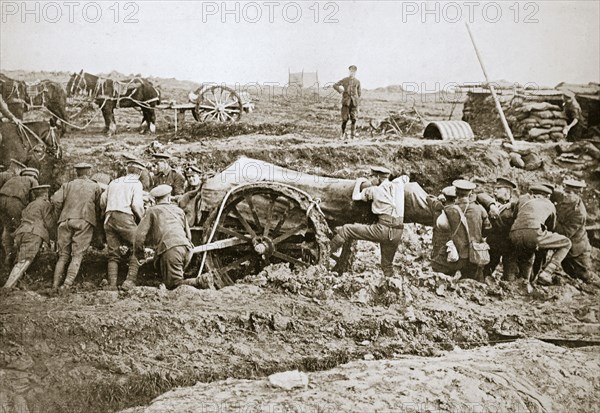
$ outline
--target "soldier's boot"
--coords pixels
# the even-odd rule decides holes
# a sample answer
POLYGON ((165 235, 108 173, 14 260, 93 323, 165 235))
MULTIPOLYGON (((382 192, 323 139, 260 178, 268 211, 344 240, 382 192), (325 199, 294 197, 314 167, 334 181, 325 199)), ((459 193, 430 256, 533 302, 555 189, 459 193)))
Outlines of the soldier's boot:
POLYGON ((540 272, 537 278, 538 279, 538 283, 544 285, 552 285, 553 283, 553 274, 557 268, 557 266, 554 262, 550 262, 543 270, 544 271, 540 272))
POLYGON ((68 261, 68 257, 59 256, 59 258, 56 264, 54 274, 53 282, 53 286, 51 286, 55 289, 58 289, 62 281, 68 261))
POLYGON ((333 254, 339 250, 343 245, 345 242, 344 238, 337 234, 331 239, 330 244, 330 248, 331 254, 333 254))
POLYGON ((351 138, 354 139, 358 137, 358 135, 356 133, 356 125, 357 124, 353 123, 351 125, 351 138))
POLYGON ((109 290, 114 290, 117 288, 118 268, 118 262, 116 261, 109 261, 107 267, 107 274, 108 286, 105 288, 109 290))
POLYGON ((129 266, 128 273, 126 279, 121 286, 122 289, 127 290, 131 289, 137 285, 137 277, 139 268, 139 264, 137 259, 133 254, 129 262, 129 266))
POLYGON ((81 264, 83 256, 73 256, 67 270, 67 274, 64 282, 62 288, 66 289, 70 288, 73 284, 78 274, 81 264))
POLYGON ((16 263, 11 272, 8 279, 3 287, 4 288, 13 288, 21 277, 29 267, 31 263, 31 260, 23 260, 16 263))
POLYGON ((183 279, 180 283, 180 285, 187 285, 195 287, 199 287, 199 282, 197 278, 189 278, 187 279, 183 279))

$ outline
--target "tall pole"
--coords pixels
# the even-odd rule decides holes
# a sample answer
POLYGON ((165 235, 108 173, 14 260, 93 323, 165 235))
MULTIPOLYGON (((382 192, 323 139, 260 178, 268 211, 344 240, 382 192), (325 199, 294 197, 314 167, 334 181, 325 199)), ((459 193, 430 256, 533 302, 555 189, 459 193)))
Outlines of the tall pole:
POLYGON ((485 78, 492 95, 498 113, 505 131, 510 140, 511 143, 514 144, 514 138, 511 130, 509 126, 495 90, 494 85, 490 83, 488 75, 486 69, 479 51, 476 44, 475 40, 468 23, 465 23, 467 29, 474 48, 479 62, 485 78))

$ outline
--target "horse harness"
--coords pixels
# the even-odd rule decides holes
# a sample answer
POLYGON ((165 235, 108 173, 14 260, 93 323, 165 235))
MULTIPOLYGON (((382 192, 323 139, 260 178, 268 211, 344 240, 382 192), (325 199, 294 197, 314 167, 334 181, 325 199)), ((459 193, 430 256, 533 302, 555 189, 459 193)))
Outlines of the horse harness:
POLYGON ((160 93, 156 87, 151 86, 156 93, 156 97, 143 101, 138 101, 132 97, 145 82, 139 78, 135 78, 125 82, 98 77, 94 89, 89 88, 85 77, 85 73, 81 73, 77 75, 77 84, 73 82, 70 93, 72 94, 75 90, 80 90, 91 91, 91 97, 97 100, 108 100, 115 101, 118 108, 120 100, 130 100, 142 107, 150 108, 149 104, 160 100, 160 93), (137 86, 129 93, 130 86, 138 83, 141 86, 137 86), (112 88, 110 87, 109 82, 112 82, 112 88))

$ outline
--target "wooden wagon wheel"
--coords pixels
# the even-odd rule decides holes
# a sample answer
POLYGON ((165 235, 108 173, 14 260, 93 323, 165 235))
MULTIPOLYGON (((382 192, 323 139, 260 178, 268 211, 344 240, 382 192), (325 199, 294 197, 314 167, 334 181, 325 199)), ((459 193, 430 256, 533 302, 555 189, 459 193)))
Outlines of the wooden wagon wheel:
MULTIPOLYGON (((241 244, 223 249, 208 252, 206 264, 212 275, 215 287, 220 288, 246 276, 260 272, 265 266, 275 263, 288 263, 295 268, 313 265, 329 265, 329 229, 323 215, 308 197, 293 187, 276 183, 258 183, 245 185, 232 192, 224 206, 212 241, 235 238, 245 241, 241 244)), ((204 226, 202 242, 206 243, 220 212, 215 209, 207 219, 204 226)))
POLYGON ((199 94, 193 114, 196 121, 203 121, 232 122, 237 121, 241 118, 243 110, 243 105, 241 97, 231 88, 224 86, 213 86, 199 94))

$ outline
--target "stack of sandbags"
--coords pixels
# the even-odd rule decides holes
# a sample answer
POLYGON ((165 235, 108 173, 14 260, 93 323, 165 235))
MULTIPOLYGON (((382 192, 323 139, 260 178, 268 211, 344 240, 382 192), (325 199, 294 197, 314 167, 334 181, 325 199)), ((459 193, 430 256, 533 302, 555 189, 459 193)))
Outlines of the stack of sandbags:
POLYGON ((556 141, 564 139, 563 129, 567 124, 566 115, 559 106, 546 102, 537 102, 533 103, 525 103, 521 106, 512 108, 510 119, 511 127, 515 136, 524 140, 537 141, 556 141))

